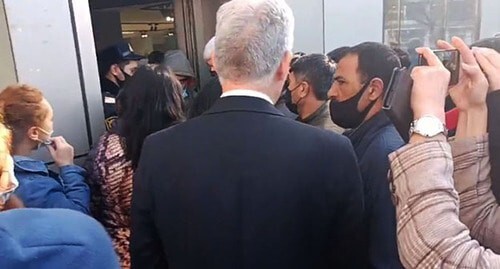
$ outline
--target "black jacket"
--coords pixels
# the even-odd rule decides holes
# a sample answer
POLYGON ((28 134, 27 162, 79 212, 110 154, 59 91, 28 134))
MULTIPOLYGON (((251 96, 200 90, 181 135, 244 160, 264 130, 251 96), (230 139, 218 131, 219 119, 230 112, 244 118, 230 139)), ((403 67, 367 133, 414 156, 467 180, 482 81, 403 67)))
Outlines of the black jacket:
POLYGON ((106 78, 101 78, 101 89, 103 105, 105 120, 106 129, 109 130, 113 127, 114 122, 117 118, 116 103, 116 98, 120 90, 120 87, 111 81, 106 78))
POLYGON ((389 164, 388 155, 405 144, 393 125, 382 111, 356 129, 345 133, 349 138, 353 145, 358 158, 364 185, 365 199, 365 218, 363 224, 363 229, 360 230, 361 242, 359 247, 359 251, 365 253, 359 257, 366 264, 361 268, 381 268, 386 269, 399 268, 403 268, 400 262, 398 254, 396 231, 396 221, 395 208, 392 202, 388 178, 389 164))
POLYGON ((490 158, 491 168, 492 190, 498 201, 500 201, 500 89, 489 94, 487 99, 488 105, 488 122, 489 140, 489 144, 490 158))
POLYGON ((155 268, 218 268, 262 269, 271 268, 357 268, 358 253, 352 237, 358 232, 363 210, 362 185, 354 153, 348 140, 339 135, 290 120, 265 100, 242 96, 220 98, 211 109, 201 116, 148 137, 144 145, 139 166, 136 172, 133 191, 131 249, 132 268, 142 269, 155 268))

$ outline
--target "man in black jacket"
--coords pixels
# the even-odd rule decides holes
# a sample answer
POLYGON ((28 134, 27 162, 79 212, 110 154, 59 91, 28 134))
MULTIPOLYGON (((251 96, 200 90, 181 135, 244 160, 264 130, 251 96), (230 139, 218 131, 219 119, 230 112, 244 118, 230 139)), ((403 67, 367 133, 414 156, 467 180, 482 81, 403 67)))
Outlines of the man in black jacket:
POLYGON ((153 135, 145 141, 140 162, 135 174, 132 207, 131 259, 133 268, 261 268, 357 268, 358 253, 355 238, 363 213, 362 186, 354 152, 348 140, 339 135, 290 120, 274 107, 288 73, 293 39, 293 14, 284 0, 234 0, 222 5, 217 14, 216 63, 224 94, 210 110, 199 117, 153 135))
POLYGON ((144 57, 135 53, 129 43, 121 42, 104 49, 98 53, 98 59, 101 89, 105 119, 106 129, 110 131, 117 117, 116 103, 116 99, 121 89, 128 78, 133 76, 138 67, 138 61, 144 57))
POLYGON ((359 246, 360 260, 364 262, 364 268, 402 268, 399 259, 397 246, 395 209, 391 200, 390 187, 387 178, 389 167, 388 155, 402 146, 404 142, 393 125, 382 110, 383 96, 390 79, 393 69, 400 66, 400 62, 396 53, 389 47, 382 44, 371 42, 366 42, 351 48, 340 58, 329 95, 332 100, 330 104, 330 111, 333 122, 343 128, 352 129, 344 134, 351 140, 358 158, 365 190, 365 216, 362 229, 359 234, 362 241, 359 246))

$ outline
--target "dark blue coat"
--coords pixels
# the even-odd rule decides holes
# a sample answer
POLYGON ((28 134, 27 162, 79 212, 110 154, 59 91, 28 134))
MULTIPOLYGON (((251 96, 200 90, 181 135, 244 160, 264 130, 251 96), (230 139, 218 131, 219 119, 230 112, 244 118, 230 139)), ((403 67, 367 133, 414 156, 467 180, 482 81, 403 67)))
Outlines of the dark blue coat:
POLYGON ((383 112, 381 112, 357 128, 344 134, 351 140, 358 159, 364 186, 365 211, 365 215, 362 232, 360 233, 361 239, 360 251, 365 254, 360 258, 365 260, 366 268, 381 268, 385 269, 398 268, 402 268, 399 258, 397 246, 395 208, 392 202, 388 179, 389 163, 388 155, 403 146, 404 142, 393 125, 383 112))

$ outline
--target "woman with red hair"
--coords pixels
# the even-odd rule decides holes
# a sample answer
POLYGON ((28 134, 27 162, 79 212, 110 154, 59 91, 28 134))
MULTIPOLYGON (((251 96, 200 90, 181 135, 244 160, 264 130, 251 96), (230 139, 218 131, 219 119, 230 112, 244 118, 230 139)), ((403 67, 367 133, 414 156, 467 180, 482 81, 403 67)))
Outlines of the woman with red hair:
POLYGON ((74 152, 73 147, 67 143, 63 137, 51 137, 53 130, 53 111, 51 106, 38 89, 25 85, 9 86, 0 93, 0 111, 3 115, 4 123, 12 132, 12 153, 14 161, 14 172, 20 186, 15 191, 26 207, 43 208, 63 208, 76 210, 88 214, 90 197, 88 185, 84 182, 85 170, 73 164, 74 152), (44 162, 30 158, 30 156, 34 150, 38 149, 41 145, 45 145, 60 170, 60 175, 50 171, 44 162))

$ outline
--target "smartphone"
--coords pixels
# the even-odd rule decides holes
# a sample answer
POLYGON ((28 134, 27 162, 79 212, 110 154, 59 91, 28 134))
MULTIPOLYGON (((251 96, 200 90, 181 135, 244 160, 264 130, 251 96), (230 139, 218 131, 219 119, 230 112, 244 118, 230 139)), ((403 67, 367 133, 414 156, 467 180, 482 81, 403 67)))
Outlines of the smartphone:
POLYGON ((413 119, 413 115, 411 107, 411 95, 413 83, 411 76, 411 70, 407 69, 405 67, 394 69, 383 100, 383 109, 385 113, 394 125, 396 129, 405 142, 409 142, 409 133, 410 125, 413 119))
MULTIPOLYGON (((449 86, 453 86, 457 84, 459 79, 460 67, 460 55, 459 50, 453 49, 451 50, 433 50, 434 54, 438 57, 445 67, 451 74, 449 86)), ((418 65, 423 66, 428 65, 427 60, 420 54, 419 56, 418 65)))

